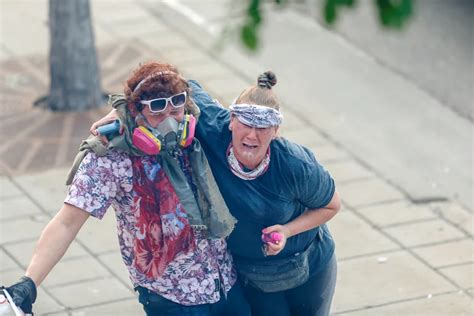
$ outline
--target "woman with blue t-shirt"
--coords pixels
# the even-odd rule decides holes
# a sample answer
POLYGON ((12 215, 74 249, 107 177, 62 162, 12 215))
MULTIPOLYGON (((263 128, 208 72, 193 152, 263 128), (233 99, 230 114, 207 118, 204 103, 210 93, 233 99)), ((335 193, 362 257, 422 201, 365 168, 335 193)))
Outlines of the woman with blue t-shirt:
MULTIPOLYGON (((250 304, 253 315, 328 315, 335 287, 337 269, 333 241, 326 224, 338 211, 341 205, 334 181, 329 174, 318 162, 310 150, 278 136, 278 130, 283 118, 279 110, 279 102, 272 89, 276 82, 275 74, 269 71, 259 76, 257 85, 245 89, 228 109, 223 108, 206 93, 196 81, 188 81, 193 99, 202 112, 196 130, 196 137, 200 140, 221 193, 231 213, 238 221, 235 228, 228 238, 228 247, 231 251, 246 298, 250 304)), ((116 116, 114 112, 110 116, 93 125, 92 129, 116 116)))

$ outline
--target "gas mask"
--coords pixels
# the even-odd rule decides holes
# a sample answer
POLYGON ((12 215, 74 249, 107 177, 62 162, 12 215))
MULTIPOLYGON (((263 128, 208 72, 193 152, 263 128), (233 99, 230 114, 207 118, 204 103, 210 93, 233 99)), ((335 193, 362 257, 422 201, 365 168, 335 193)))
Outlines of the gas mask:
POLYGON ((134 129, 132 139, 133 145, 148 155, 157 155, 161 152, 172 152, 179 148, 185 148, 192 144, 194 137, 196 122, 194 115, 186 114, 181 122, 177 122, 173 117, 169 117, 162 121, 156 128, 152 128, 144 116, 138 116, 137 120, 142 119, 145 123, 146 126, 140 126, 134 129))

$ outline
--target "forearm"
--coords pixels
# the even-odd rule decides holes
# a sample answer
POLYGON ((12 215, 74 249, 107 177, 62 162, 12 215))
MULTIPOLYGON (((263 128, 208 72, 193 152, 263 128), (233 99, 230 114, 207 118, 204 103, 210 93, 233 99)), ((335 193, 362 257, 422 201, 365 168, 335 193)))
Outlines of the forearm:
POLYGON ((200 84, 197 81, 193 80, 188 80, 188 84, 190 85, 191 89, 191 96, 193 99, 195 103, 201 110, 202 111, 209 107, 211 107, 218 106, 215 101, 214 99, 208 92, 204 91, 200 84))
POLYGON ((287 224, 283 225, 287 230, 287 238, 291 237, 314 228, 324 224, 336 215, 337 211, 333 209, 327 208, 316 209, 308 210, 304 213, 287 224))
POLYGON ((316 227, 324 224, 336 215, 340 208, 340 199, 337 191, 335 191, 330 202, 325 207, 317 209, 310 209, 293 220, 283 225, 277 224, 263 229, 262 232, 266 234, 273 232, 278 232, 283 236, 279 243, 266 243, 266 255, 276 255, 285 247, 287 239, 291 237, 316 227))
POLYGON ((51 221, 50 221, 41 234, 27 269, 25 275, 31 278, 38 287, 51 270, 62 257, 75 237, 89 215, 83 211, 66 204, 51 221))
POLYGON ((286 237, 288 238, 316 227, 324 224, 336 215, 339 210, 341 206, 339 195, 337 191, 335 191, 330 202, 323 208, 306 210, 307 211, 292 221, 284 225, 283 226, 286 231, 286 237))

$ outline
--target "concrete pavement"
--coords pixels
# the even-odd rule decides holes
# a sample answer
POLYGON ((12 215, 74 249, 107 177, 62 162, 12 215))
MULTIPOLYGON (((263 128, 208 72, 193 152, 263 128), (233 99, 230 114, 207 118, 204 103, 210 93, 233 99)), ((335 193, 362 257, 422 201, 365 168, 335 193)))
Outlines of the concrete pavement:
MULTIPOLYGON (((344 205, 342 211, 329 224, 337 245, 339 264, 338 282, 332 313, 344 315, 473 315, 473 212, 452 199, 438 202, 414 203, 401 188, 402 184, 386 179, 366 161, 353 154, 354 143, 336 141, 331 135, 332 129, 326 126, 318 127, 308 123, 306 117, 317 109, 288 107, 284 109, 285 121, 281 134, 312 149, 336 179, 344 205)), ((36 240, 44 226, 60 207, 65 195, 64 179, 70 162, 81 139, 85 137, 90 123, 105 113, 107 108, 75 114, 53 113, 31 108, 32 101, 47 91, 47 1, 0 1, 1 22, 0 51, 1 79, 0 86, 1 126, 4 137, 0 147, 0 284, 10 284, 20 277, 27 265, 36 240), (31 22, 27 27, 22 23, 18 16, 31 22)), ((268 65, 258 63, 237 51, 231 56, 235 64, 228 64, 229 55, 221 58, 209 52, 206 37, 193 42, 183 31, 159 16, 168 12, 169 8, 152 1, 91 1, 104 89, 108 91, 120 91, 122 81, 141 61, 157 59, 175 63, 187 78, 197 78, 222 104, 227 104, 268 65), (236 75, 238 67, 245 67, 244 75, 236 75)), ((64 258, 41 286, 35 310, 40 315, 137 315, 142 313, 121 260, 117 244, 114 213, 110 209, 103 221, 89 220, 81 231, 64 258)), ((277 87, 283 100, 289 100, 294 96, 288 87, 277 87)), ((326 120, 338 122, 341 113, 324 111, 326 120)))
MULTIPOLYGON (((413 201, 422 202, 444 199, 456 200, 472 212, 474 208, 473 137, 473 123, 467 118, 461 117, 446 107, 442 100, 420 88, 419 83, 408 79, 334 32, 329 31, 310 18, 288 9, 280 11, 269 6, 264 16, 266 22, 261 29, 261 49, 251 56, 242 52, 241 46, 230 40, 220 51, 210 45, 217 40, 216 30, 229 28, 242 22, 241 14, 235 12, 226 18, 222 8, 212 9, 212 0, 204 1, 207 5, 192 0, 166 1, 166 3, 180 3, 194 13, 184 17, 179 7, 148 5, 148 9, 177 30, 197 47, 204 48, 233 71, 235 77, 254 80, 254 74, 262 69, 273 69, 279 76, 280 84, 276 86, 287 111, 291 110, 309 126, 326 134, 332 141, 342 144, 353 157, 362 161, 381 176, 395 185, 413 201)), ((466 66, 463 73, 469 73, 470 68, 466 66)), ((433 71, 431 77, 441 76, 433 71)), ((443 36, 441 32, 431 36, 443 36)), ((434 60, 428 54, 425 59, 434 60)), ((469 51, 468 43, 463 49, 469 51)), ((423 42, 422 36, 417 39, 423 42)))

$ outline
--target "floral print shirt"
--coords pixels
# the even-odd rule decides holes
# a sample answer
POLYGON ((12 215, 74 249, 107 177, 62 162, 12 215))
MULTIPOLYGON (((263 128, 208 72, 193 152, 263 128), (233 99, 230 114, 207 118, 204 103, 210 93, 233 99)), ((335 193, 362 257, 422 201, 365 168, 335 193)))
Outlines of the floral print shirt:
MULTIPOLYGON (((143 233, 137 226, 140 210, 136 201, 136 193, 133 189, 133 182, 132 161, 127 154, 115 151, 110 151, 104 156, 98 156, 92 152, 87 154, 81 164, 69 189, 65 202, 86 211, 91 215, 100 219, 104 216, 106 211, 112 205, 114 209, 117 221, 118 239, 123 260, 128 269, 133 286, 142 286, 174 302, 184 305, 194 305, 218 302, 222 292, 227 293, 236 281, 236 273, 224 239, 214 239, 206 238, 206 230, 193 229, 196 244, 194 250, 186 253, 180 252, 168 265, 162 274, 156 278, 151 278, 136 268, 133 262, 138 259, 143 263, 144 258, 153 258, 151 250, 134 246, 143 233)), ((150 157, 145 157, 145 163, 150 164, 150 157)))

